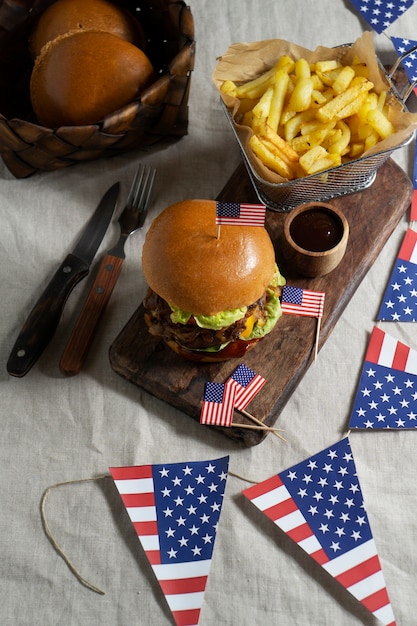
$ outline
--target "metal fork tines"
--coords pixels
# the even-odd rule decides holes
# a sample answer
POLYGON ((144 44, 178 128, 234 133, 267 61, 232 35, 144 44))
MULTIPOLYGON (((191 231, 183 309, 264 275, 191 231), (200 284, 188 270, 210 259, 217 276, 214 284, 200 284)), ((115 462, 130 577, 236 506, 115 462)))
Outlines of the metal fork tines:
POLYGON ((124 258, 124 245, 127 238, 142 227, 145 221, 147 215, 147 211, 152 193, 156 173, 156 169, 150 166, 139 165, 136 171, 133 181, 131 185, 126 203, 118 221, 121 228, 121 235, 115 247, 108 251, 108 254, 122 258, 124 258))
POLYGON ((130 188, 125 206, 118 220, 121 230, 120 236, 116 245, 107 252, 101 263, 95 280, 91 288, 60 360, 60 370, 66 375, 74 375, 79 372, 84 362, 98 325, 100 319, 105 309, 120 274, 125 257, 124 246, 128 237, 142 227, 145 221, 155 181, 156 169, 152 167, 139 165, 130 188))

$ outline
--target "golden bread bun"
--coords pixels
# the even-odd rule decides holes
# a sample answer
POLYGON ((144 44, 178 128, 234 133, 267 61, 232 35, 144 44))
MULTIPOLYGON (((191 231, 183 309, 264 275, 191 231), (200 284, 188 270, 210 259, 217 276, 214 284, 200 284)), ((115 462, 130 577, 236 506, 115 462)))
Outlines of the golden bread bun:
POLYGON ((65 125, 82 125, 99 122, 107 115, 135 100, 154 77, 153 68, 148 58, 140 49, 112 34, 96 31, 76 31, 57 38, 44 46, 35 63, 30 82, 30 93, 33 110, 39 122, 48 127, 57 127, 65 125))
POLYGON ((270 283, 275 271, 275 254, 271 240, 265 228, 257 226, 221 226, 218 239, 216 221, 216 202, 208 200, 186 200, 167 207, 151 224, 144 242, 142 257, 142 265, 145 278, 150 288, 170 304, 197 315, 213 315, 222 311, 250 305, 261 297, 270 283))
POLYGON ((128 11, 105 0, 59 0, 47 8, 41 15, 35 25, 30 38, 30 46, 33 57, 37 57, 43 46, 57 37, 74 30, 100 30, 111 33, 142 48, 145 44, 145 37, 141 25, 128 11))

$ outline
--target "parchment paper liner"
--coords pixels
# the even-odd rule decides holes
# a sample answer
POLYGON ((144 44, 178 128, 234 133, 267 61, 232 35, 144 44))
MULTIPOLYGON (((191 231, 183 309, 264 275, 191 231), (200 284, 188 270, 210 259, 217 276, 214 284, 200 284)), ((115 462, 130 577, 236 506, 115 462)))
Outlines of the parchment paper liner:
MULTIPOLYGON (((356 56, 369 67, 369 78, 374 84, 374 90, 378 93, 391 87, 389 80, 381 68, 376 55, 372 33, 366 31, 353 45, 345 45, 335 48, 318 47, 313 51, 281 39, 267 40, 249 43, 236 43, 231 45, 219 59, 212 77, 224 103, 231 112, 234 126, 237 134, 253 167, 264 180, 273 184, 288 182, 288 179, 282 177, 268 169, 253 152, 248 143, 253 133, 249 127, 238 124, 235 119, 239 106, 239 100, 221 92, 221 86, 225 80, 231 80, 239 84, 254 79, 271 68, 282 55, 287 55, 295 59, 304 58, 311 63, 321 60, 334 59, 349 65, 356 56)), ((396 128, 395 134, 377 144, 361 156, 360 160, 371 155, 398 148, 407 140, 417 127, 417 115, 404 110, 403 102, 391 94, 387 99, 390 106, 389 118, 396 128)))

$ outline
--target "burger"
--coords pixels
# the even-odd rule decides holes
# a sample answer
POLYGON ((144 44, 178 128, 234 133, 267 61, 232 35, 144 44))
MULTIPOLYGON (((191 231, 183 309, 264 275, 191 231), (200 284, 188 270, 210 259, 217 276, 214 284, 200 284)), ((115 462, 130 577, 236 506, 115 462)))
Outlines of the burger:
POLYGON ((160 338, 176 353, 192 361, 215 362, 241 357, 272 331, 282 314, 280 300, 282 286, 286 283, 277 266, 272 242, 265 228, 261 226, 216 225, 216 202, 208 200, 186 200, 169 206, 152 222, 145 239, 142 256, 143 273, 148 285, 148 291, 143 302, 145 322, 151 334, 160 338))

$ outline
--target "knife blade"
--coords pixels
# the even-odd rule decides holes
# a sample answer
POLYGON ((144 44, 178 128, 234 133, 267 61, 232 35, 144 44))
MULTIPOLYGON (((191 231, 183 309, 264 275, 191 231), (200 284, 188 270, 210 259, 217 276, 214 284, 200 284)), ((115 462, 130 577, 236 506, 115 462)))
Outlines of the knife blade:
POLYGON ((62 314, 63 309, 69 295, 78 282, 88 274, 91 263, 108 227, 118 200, 121 183, 117 182, 108 189, 85 227, 79 240, 72 252, 67 255, 42 293, 23 326, 10 353, 7 363, 7 370, 10 375, 18 377, 24 377, 40 356, 52 338, 62 314))

